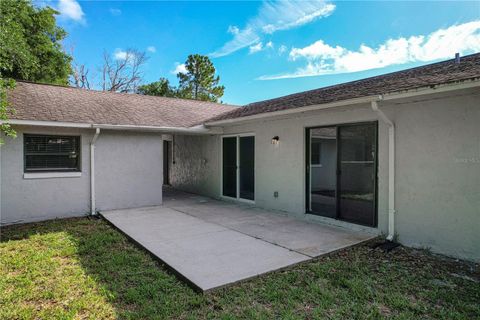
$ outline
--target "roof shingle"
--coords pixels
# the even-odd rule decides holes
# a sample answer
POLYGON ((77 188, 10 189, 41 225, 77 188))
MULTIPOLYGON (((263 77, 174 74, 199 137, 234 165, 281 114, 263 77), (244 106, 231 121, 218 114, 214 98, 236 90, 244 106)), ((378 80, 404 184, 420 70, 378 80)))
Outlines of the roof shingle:
POLYGON ((210 118, 232 110, 234 106, 222 104, 192 100, 130 94, 95 91, 75 88, 18 81, 14 90, 8 93, 8 98, 16 112, 9 117, 12 119, 23 120, 51 121, 96 124, 125 125, 168 127, 190 127, 201 123, 210 118))
POLYGON ((239 118, 264 113, 304 107, 312 105, 329 103, 356 98, 385 94, 450 83, 476 79, 480 78, 480 53, 467 56, 461 57, 460 63, 455 63, 454 59, 396 72, 350 82, 317 89, 293 94, 273 99, 253 103, 220 115, 216 116, 208 121, 215 121, 239 118))

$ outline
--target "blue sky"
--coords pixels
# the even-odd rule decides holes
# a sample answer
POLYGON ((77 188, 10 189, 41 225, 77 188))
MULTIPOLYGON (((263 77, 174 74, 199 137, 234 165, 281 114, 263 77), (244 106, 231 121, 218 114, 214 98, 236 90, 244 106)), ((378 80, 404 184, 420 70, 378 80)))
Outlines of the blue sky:
POLYGON ((166 76, 176 85, 175 70, 181 70, 182 64, 190 53, 210 55, 225 88, 224 102, 241 105, 247 103, 403 69, 453 57, 455 53, 468 54, 480 51, 480 2, 412 1, 394 2, 390 1, 348 2, 310 1, 284 2, 263 2, 257 1, 229 2, 95 1, 55 0, 47 4, 62 12, 57 21, 70 33, 64 44, 67 51, 73 47, 76 61, 87 65, 93 72, 100 64, 104 50, 118 56, 127 48, 145 50, 150 58, 144 69, 145 82, 151 82, 166 76))

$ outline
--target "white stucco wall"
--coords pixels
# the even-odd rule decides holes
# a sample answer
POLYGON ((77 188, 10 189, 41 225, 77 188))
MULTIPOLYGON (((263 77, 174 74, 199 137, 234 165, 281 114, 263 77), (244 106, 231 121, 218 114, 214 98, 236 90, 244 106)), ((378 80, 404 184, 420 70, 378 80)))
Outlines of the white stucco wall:
POLYGON ((158 205, 162 204, 163 164, 162 150, 163 148, 161 136, 157 134, 139 133, 130 132, 126 133, 103 130, 96 143, 95 155, 96 205, 98 210, 103 210, 158 205))
MULTIPOLYGON (((476 261, 480 260, 480 162, 480 93, 470 90, 449 94, 418 98, 414 101, 404 101, 400 104, 380 103, 381 107, 395 122, 397 127, 396 146, 396 233, 400 242, 410 246, 428 248, 435 252, 476 261)), ((305 214, 305 127, 332 125, 354 122, 377 121, 377 116, 367 105, 310 112, 288 117, 256 121, 241 125, 224 127, 224 134, 255 133, 255 204, 260 207, 284 211, 302 218, 337 224, 335 220, 305 214), (277 145, 271 145, 271 137, 279 135, 281 142, 277 145), (279 192, 278 199, 273 196, 275 191, 279 192)), ((173 183, 183 189, 219 198, 221 188, 220 173, 221 168, 220 137, 205 137, 192 139, 185 137, 176 141, 177 162, 182 164, 180 184, 173 183), (198 153, 219 166, 207 167, 195 166, 195 174, 191 175, 187 171, 198 153)), ((379 120, 378 136, 378 232, 387 233, 388 161, 388 132, 385 124, 379 120)), ((349 224, 339 223, 357 229, 363 228, 349 224)))
POLYGON ((86 214, 90 207, 90 180, 89 163, 90 155, 88 146, 92 136, 90 131, 76 129, 29 127, 15 127, 17 138, 5 138, 5 144, 1 147, 1 192, 0 196, 1 204, 0 219, 2 223, 38 221, 62 217, 68 217, 86 214), (81 167, 82 173, 81 177, 42 179, 23 179, 24 165, 23 138, 23 133, 40 134, 54 134, 81 135, 81 167))
MULTIPOLYGON (((93 136, 93 130, 60 128, 28 127, 15 127, 18 135, 16 139, 5 138, 6 142, 1 148, 0 177, 1 188, 0 199, 0 223, 31 222, 63 217, 81 216, 90 213, 90 151, 89 144, 93 136), (23 148, 23 133, 81 135, 81 177, 39 179, 24 179, 23 174, 24 159, 23 148)), ((102 131, 97 141, 96 154, 96 169, 97 209, 102 210, 153 205, 162 203, 162 143, 161 136, 152 134, 126 133, 110 131, 102 131)))

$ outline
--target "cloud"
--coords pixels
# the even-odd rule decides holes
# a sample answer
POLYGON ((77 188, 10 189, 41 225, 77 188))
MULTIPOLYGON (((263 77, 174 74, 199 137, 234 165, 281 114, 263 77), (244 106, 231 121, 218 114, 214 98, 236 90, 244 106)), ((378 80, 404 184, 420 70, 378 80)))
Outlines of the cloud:
POLYGON ((263 47, 263 46, 262 42, 260 42, 256 44, 249 47, 249 54, 252 54, 257 52, 262 51, 263 47))
POLYGON ((80 23, 85 23, 84 15, 85 17, 85 15, 81 7, 77 1, 73 0, 59 0, 57 9, 60 13, 60 16, 65 19, 69 19, 80 23))
POLYGON ((273 49, 274 47, 274 45, 272 41, 270 41, 265 44, 265 48, 273 49))
POLYGON ((227 30, 227 32, 232 34, 235 35, 239 33, 240 29, 236 26, 234 26, 230 25, 227 30))
POLYGON ((156 51, 156 50, 155 46, 148 46, 147 49, 148 52, 155 53, 156 51))
POLYGON ((116 49, 114 53, 114 59, 119 60, 123 60, 127 59, 128 53, 125 51, 120 49, 116 49))
POLYGON ((418 35, 407 38, 403 37, 387 40, 382 44, 375 48, 363 44, 356 50, 352 51, 338 45, 332 46, 321 40, 315 42, 303 48, 292 48, 289 54, 290 61, 305 60, 307 64, 291 73, 261 76, 258 80, 266 80, 302 77, 354 72, 414 62, 424 62, 452 58, 457 51, 462 55, 480 51, 480 20, 453 26, 435 31, 427 35, 418 35))
POLYGON ((264 1, 259 10, 258 15, 249 20, 244 28, 240 29, 235 26, 230 26, 227 31, 233 35, 233 39, 224 44, 221 48, 210 54, 213 57, 219 57, 228 55, 240 49, 254 45, 261 41, 262 37, 267 34, 272 34, 278 31, 291 29, 311 22, 322 17, 330 15, 335 10, 335 5, 329 3, 323 0, 309 1, 297 1, 289 0, 287 1, 264 1))
POLYGON ((187 73, 187 71, 185 65, 186 64, 181 64, 177 62, 176 61, 174 70, 171 71, 172 74, 177 75, 179 73, 187 73))
POLYGON ((282 44, 278 49, 279 56, 280 55, 281 55, 287 51, 287 47, 286 46, 282 44))
POLYGON ((110 8, 109 10, 112 15, 114 16, 118 16, 122 14, 122 11, 120 9, 116 8, 110 8))

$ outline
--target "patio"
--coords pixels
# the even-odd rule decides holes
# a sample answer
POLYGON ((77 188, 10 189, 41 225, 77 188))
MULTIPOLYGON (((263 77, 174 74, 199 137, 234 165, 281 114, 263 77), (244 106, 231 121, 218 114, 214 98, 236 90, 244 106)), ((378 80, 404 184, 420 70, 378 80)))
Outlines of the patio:
POLYGON ((181 277, 201 291, 206 291, 290 266, 347 247, 367 241, 375 235, 352 231, 342 228, 301 221, 287 216, 260 209, 248 204, 226 202, 166 188, 163 193, 163 206, 107 211, 101 213, 104 218, 175 271, 181 277))

